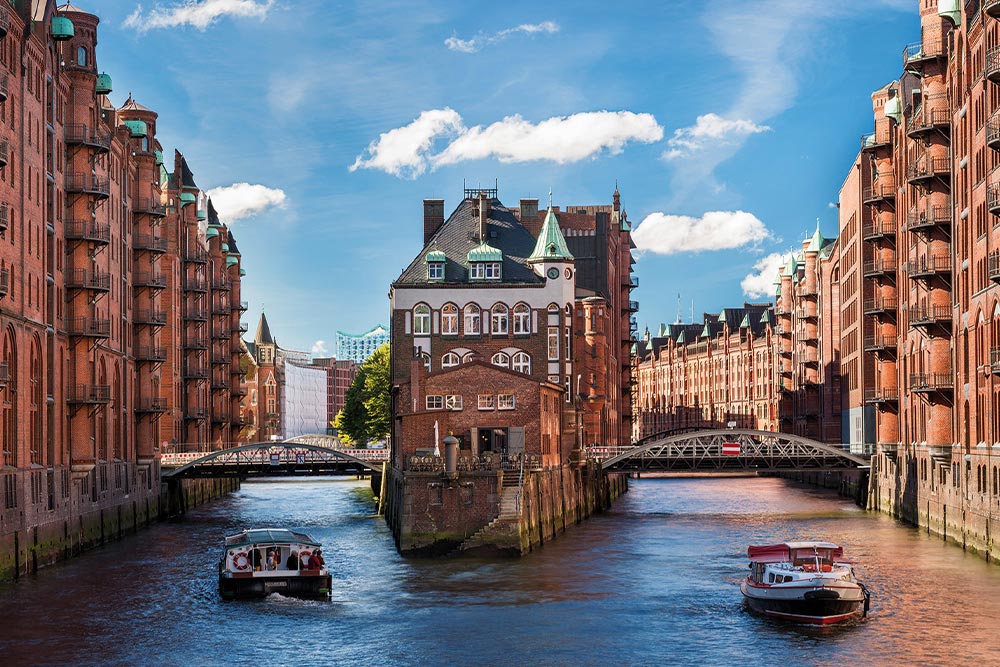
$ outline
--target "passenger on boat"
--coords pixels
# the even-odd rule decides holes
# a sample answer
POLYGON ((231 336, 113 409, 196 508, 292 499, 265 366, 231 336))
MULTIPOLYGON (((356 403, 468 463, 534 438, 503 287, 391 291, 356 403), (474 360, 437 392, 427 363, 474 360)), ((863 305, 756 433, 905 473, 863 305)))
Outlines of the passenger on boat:
POLYGON ((267 557, 267 569, 273 571, 277 570, 279 566, 279 552, 277 548, 272 548, 268 550, 267 557))
POLYGON ((325 559, 323 558, 322 553, 320 549, 316 549, 311 558, 310 559, 310 566, 314 569, 321 569, 325 563, 325 559))
POLYGON ((261 557, 261 551, 257 548, 253 548, 250 552, 251 563, 254 571, 260 571, 262 558, 261 557))
POLYGON ((287 570, 298 570, 299 566, 299 562, 298 555, 296 551, 291 551, 291 552, 286 561, 285 565, 287 570))

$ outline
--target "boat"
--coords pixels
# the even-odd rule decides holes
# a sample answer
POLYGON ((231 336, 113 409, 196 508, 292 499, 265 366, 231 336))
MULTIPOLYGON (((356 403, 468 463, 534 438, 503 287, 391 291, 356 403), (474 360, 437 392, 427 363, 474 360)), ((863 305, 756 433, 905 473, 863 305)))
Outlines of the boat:
POLYGON ((870 604, 870 595, 866 587, 856 579, 852 563, 844 559, 842 547, 829 542, 803 541, 768 545, 749 546, 747 551, 750 571, 740 587, 750 610, 763 615, 794 622, 825 625, 838 623, 867 615, 870 604))
POLYGON ((224 598, 261 597, 274 593, 295 597, 328 598, 331 594, 332 579, 322 556, 322 545, 307 534, 283 528, 254 528, 226 537, 222 556, 219 562, 219 591, 224 598))

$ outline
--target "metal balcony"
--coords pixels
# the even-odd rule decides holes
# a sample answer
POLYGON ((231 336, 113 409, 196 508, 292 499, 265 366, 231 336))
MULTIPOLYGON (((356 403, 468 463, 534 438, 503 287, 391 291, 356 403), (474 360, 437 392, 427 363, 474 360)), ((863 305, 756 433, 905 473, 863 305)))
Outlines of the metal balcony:
POLYGON ((0 236, 3 236, 8 228, 10 216, 10 207, 5 202, 0 205, 0 236))
POLYGON ((895 314, 899 301, 895 298, 872 298, 864 300, 863 309, 863 313, 867 315, 895 314))
POLYGON ((921 41, 909 44, 903 49, 903 70, 918 73, 924 64, 932 60, 943 57, 946 53, 946 42, 941 28, 928 26, 922 29, 921 41))
POLYGON ((907 231, 920 231, 929 230, 939 226, 950 230, 951 222, 951 211, 950 206, 935 206, 922 210, 911 210, 907 216, 907 231))
POLYGON ((232 328, 234 333, 244 334, 248 332, 248 326, 246 323, 240 322, 237 327, 232 328))
POLYGON ((814 304, 811 304, 799 307, 796 311, 796 316, 798 319, 805 320, 817 319, 818 315, 816 305, 814 304))
POLYGON ((248 395, 248 390, 244 387, 240 386, 231 390, 231 394, 235 397, 243 397, 248 395))
POLYGON ((864 188, 862 192, 862 201, 867 204, 872 204, 894 199, 896 192, 896 188, 891 176, 883 176, 878 179, 878 182, 869 187, 864 188))
POLYGON ((864 225, 862 229, 863 240, 872 240, 889 237, 894 237, 896 233, 896 227, 894 222, 873 221, 864 225))
POLYGON ((985 61, 984 73, 987 79, 994 83, 1000 83, 1000 47, 995 47, 987 51, 985 61))
POLYGON ((951 116, 947 104, 947 98, 943 95, 927 98, 914 109, 906 124, 907 135, 911 137, 918 137, 925 133, 936 130, 946 131, 950 129, 951 116))
POLYGON ((0 78, 0 102, 6 101, 8 97, 9 89, 9 75, 3 74, 0 78))
POLYGON ((150 215, 156 217, 164 217, 166 214, 166 206, 162 204, 158 198, 134 198, 132 204, 132 209, 133 213, 150 215))
POLYGON ((204 406, 188 406, 184 414, 184 420, 200 420, 207 419, 209 415, 208 409, 204 406))
POLYGON ((196 248, 189 248, 184 251, 183 256, 184 261, 190 263, 205 264, 208 262, 209 256, 208 252, 201 248, 194 247, 196 248))
POLYGON ((184 315, 184 320, 206 322, 208 319, 208 315, 206 311, 200 308, 194 308, 190 307, 185 310, 184 315))
POLYGON ((914 374, 910 376, 910 381, 909 385, 912 392, 921 393, 950 392, 953 388, 954 381, 951 373, 930 373, 928 374, 914 374))
POLYGON ((624 276, 625 281, 622 286, 631 289, 639 288, 639 281, 638 277, 633 275, 634 276, 624 276))
POLYGON ((10 375, 9 362, 0 362, 0 387, 6 387, 9 381, 10 375))
POLYGON ((948 306, 919 306, 908 309, 907 313, 909 324, 913 327, 950 326, 952 309, 948 306))
POLYGON ((870 260, 863 263, 863 275, 866 277, 873 277, 890 275, 894 275, 896 271, 896 260, 894 256, 890 259, 884 259, 870 260))
POLYGON ((67 193, 85 194, 107 199, 110 193, 109 179, 106 177, 101 177, 90 174, 67 174, 65 181, 65 189, 67 193))
POLYGON ((183 290, 191 292, 207 292, 207 284, 205 280, 199 278, 185 277, 183 284, 183 290))
POLYGON ((951 166, 951 162, 950 157, 929 157, 925 155, 919 157, 907 167, 907 181, 912 184, 916 184, 936 178, 950 178, 951 166))
POLYGON ((879 335, 865 337, 863 343, 864 351, 878 353, 894 352, 897 344, 897 340, 895 336, 879 335))
POLYGON ((229 383, 228 374, 219 374, 213 373, 211 381, 211 391, 223 391, 229 389, 229 383))
POLYGON ((211 308, 211 314, 214 316, 227 316, 231 314, 232 310, 229 305, 229 304, 221 300, 212 301, 211 308))
POLYGON ((865 403, 870 404, 881 404, 898 402, 899 396, 898 388, 867 388, 865 391, 865 403))
POLYGON ((987 15, 995 19, 1000 19, 1000 0, 983 0, 981 7, 982 11, 987 15))
POLYGON ((210 277, 210 284, 212 289, 216 291, 229 291, 231 286, 230 282, 227 278, 223 277, 215 276, 210 277))
POLYGON ((133 250, 152 252, 158 254, 162 254, 166 252, 168 248, 168 241, 166 238, 150 234, 135 234, 133 237, 133 250))
POLYGON ((84 317, 78 318, 71 318, 64 320, 65 327, 69 335, 75 337, 106 338, 110 336, 110 319, 99 319, 84 317))
POLYGON ((1000 252, 995 252, 988 255, 987 270, 989 279, 994 282, 1000 283, 1000 252))
POLYGON ((133 321, 137 324, 147 326, 165 326, 167 323, 167 315, 165 311, 146 309, 139 309, 136 313, 133 321))
POLYGON ((96 129, 84 124, 70 124, 65 126, 65 140, 68 145, 82 145, 103 152, 109 151, 111 143, 111 133, 103 130, 96 129))
POLYGON ((195 337, 189 337, 183 342, 182 347, 185 350, 207 350, 209 347, 207 339, 195 337))
POLYGON ((167 357, 167 349, 164 347, 142 346, 137 346, 135 354, 136 360, 140 362, 155 363, 162 363, 166 361, 167 357))
POLYGON ((995 183, 987 186, 986 199, 987 208, 991 214, 1000 216, 1000 183, 995 183))
POLYGON ((189 380, 196 380, 207 379, 209 376, 209 368, 194 364, 185 364, 183 372, 183 378, 189 380))
POLYGON ((0 142, 0 167, 6 166, 9 162, 10 150, 10 142, 6 139, 2 139, 0 142))
POLYGON ((84 269, 70 269, 66 274, 66 287, 70 289, 86 290, 98 292, 109 292, 111 279, 109 273, 84 269))
POLYGON ((96 245, 107 245, 110 241, 110 223, 102 223, 90 220, 76 220, 65 223, 65 234, 67 239, 77 241, 84 241, 92 243, 96 245))
POLYGON ((993 348, 990 352, 990 370, 993 375, 1000 375, 1000 348, 993 348))
POLYGON ((133 278, 133 284, 135 287, 156 289, 162 289, 166 287, 167 283, 166 275, 161 273, 137 272, 133 278))
POLYGON ((912 279, 921 279, 946 276, 950 277, 952 266, 951 255, 929 255, 906 262, 906 271, 912 279))
POLYGON ((223 326, 216 326, 213 330, 211 336, 215 340, 227 340, 231 337, 232 333, 229 327, 223 326))
POLYGON ((237 310, 244 312, 248 310, 248 302, 244 300, 238 301, 238 305, 234 305, 232 309, 237 310))
POLYGON ((891 142, 892 133, 888 118, 878 118, 875 123, 875 132, 861 136, 861 151, 873 151, 879 148, 889 146, 891 142))
POLYGON ((110 402, 111 396, 110 385, 84 385, 73 385, 68 388, 66 399, 68 403, 75 404, 105 404, 110 402))
POLYGON ((135 410, 137 413, 148 414, 164 413, 167 409, 167 400, 164 398, 152 398, 148 399, 141 399, 137 404, 135 410))
POLYGON ((6 7, 0 7, 0 39, 6 36, 9 30, 9 12, 10 10, 6 7))
POLYGON ((988 147, 996 151, 1000 151, 1000 118, 997 113, 992 117, 986 125, 986 143, 988 147))
POLYGON ((3 268, 5 269, 0 269, 0 299, 6 296, 9 290, 9 269, 3 268))
POLYGON ((226 424, 230 423, 230 415, 232 414, 228 411, 215 411, 212 415, 211 420, 213 423, 226 424))

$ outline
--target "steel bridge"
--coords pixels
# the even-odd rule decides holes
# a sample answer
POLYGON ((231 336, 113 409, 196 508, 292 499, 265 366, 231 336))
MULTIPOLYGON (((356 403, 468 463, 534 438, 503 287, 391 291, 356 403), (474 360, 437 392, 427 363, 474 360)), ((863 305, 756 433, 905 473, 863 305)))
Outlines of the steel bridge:
POLYGON ((166 480, 201 477, 240 477, 294 475, 339 475, 366 474, 382 471, 383 463, 389 459, 388 449, 344 449, 335 437, 317 434, 296 437, 280 442, 259 442, 216 451, 168 453, 161 456, 162 478, 166 480))
POLYGON ((825 471, 838 471, 867 469, 870 464, 869 459, 851 453, 838 446, 821 443, 797 435, 755 430, 720 429, 714 430, 673 431, 647 437, 630 447, 616 448, 591 447, 587 452, 588 457, 600 460, 603 469, 610 470, 690 473, 757 472, 775 472, 808 470, 825 471))

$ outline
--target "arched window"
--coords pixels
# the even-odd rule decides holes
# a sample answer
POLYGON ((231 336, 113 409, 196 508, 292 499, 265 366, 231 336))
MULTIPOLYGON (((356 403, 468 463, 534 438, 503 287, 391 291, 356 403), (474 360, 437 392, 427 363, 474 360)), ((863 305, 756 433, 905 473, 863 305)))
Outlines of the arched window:
POLYGON ((3 356, 3 363, 7 365, 8 380, 6 389, 3 393, 2 406, 3 413, 2 424, 2 466, 17 466, 15 441, 16 421, 14 406, 14 398, 16 394, 18 373, 16 357, 16 335, 13 328, 8 328, 4 341, 3 356))
POLYGON ((422 361, 425 368, 428 372, 431 370, 431 358, 429 354, 425 353, 422 353, 419 355, 422 361))
POLYGON ((42 408, 44 404, 42 382, 42 359, 40 342, 37 334, 32 340, 30 356, 30 362, 31 374, 29 378, 30 387, 29 396, 30 463, 38 465, 42 464, 41 455, 43 448, 42 417, 42 408))
POLYGON ((78 48, 77 59, 77 64, 80 66, 87 66, 88 62, 88 53, 86 48, 82 46, 78 48))
POLYGON ((491 313, 491 333, 494 335, 506 335, 508 332, 508 310, 506 304, 498 303, 493 306, 491 313))
POLYGON ((443 355, 441 364, 442 368, 447 368, 455 366, 460 363, 459 356, 453 352, 449 352, 443 355))
POLYGON ((513 320, 514 334, 530 334, 530 320, 531 312, 529 306, 523 303, 518 303, 513 310, 513 320))
POLYGON ((468 336, 473 335, 479 335, 481 332, 481 310, 477 304, 471 303, 465 306, 464 311, 464 334, 468 336))
POLYGON ((515 371, 526 374, 531 374, 531 363, 530 356, 524 352, 516 352, 512 358, 512 369, 515 371))
POLYGON ((509 368, 510 364, 510 356, 503 352, 499 352, 494 354, 491 360, 491 364, 499 366, 509 368))
POLYGON ((430 335, 430 309, 427 305, 421 304, 415 307, 413 311, 414 321, 413 331, 415 335, 430 335))
POLYGON ((441 333, 444 335, 458 335, 458 307, 451 303, 443 305, 441 312, 441 333))
POLYGON ((462 357, 462 363, 468 363, 472 361, 473 361, 475 353, 470 351, 471 352, 466 352, 462 357))

